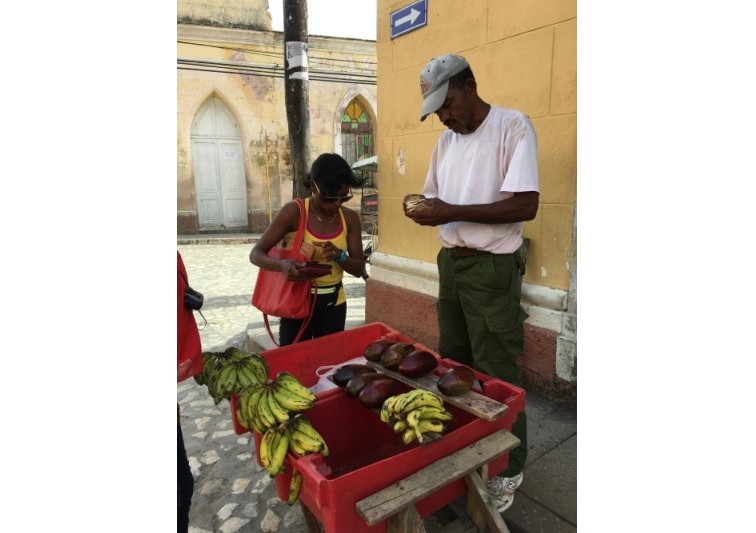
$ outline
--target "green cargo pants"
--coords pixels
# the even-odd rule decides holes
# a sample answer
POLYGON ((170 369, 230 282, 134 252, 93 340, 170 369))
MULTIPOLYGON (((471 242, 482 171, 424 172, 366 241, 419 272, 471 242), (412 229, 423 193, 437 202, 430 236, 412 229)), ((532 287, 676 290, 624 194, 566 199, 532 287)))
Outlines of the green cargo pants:
MULTIPOLYGON (((494 378, 522 387, 521 371, 517 363, 517 356, 522 352, 524 343, 523 322, 528 316, 520 305, 522 279, 525 269, 524 261, 519 252, 512 254, 485 254, 459 258, 454 258, 446 248, 442 248, 436 257, 439 273, 439 296, 437 304, 439 332, 439 353, 442 357, 453 359, 494 378)), ((525 464, 527 447, 526 414, 522 411, 510 430, 522 443, 509 453, 509 465, 502 475, 510 477, 520 473, 525 464)))

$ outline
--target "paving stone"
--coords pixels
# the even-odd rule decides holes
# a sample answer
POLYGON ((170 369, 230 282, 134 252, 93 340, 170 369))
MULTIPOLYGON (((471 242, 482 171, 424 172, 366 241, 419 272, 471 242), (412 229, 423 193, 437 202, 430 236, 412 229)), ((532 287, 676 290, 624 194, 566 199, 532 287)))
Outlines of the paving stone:
POLYGON ((239 504, 233 503, 229 503, 225 505, 218 511, 217 516, 222 520, 226 520, 232 515, 233 511, 239 504))
POLYGON ((259 514, 259 507, 257 503, 249 503, 243 507, 241 513, 245 516, 249 518, 256 518, 259 514))
POLYGON ((281 522, 281 518, 274 512, 270 509, 268 509, 265 514, 260 524, 261 531, 266 532, 273 532, 277 531, 281 522))
POLYGON ((216 463, 220 459, 219 455, 216 450, 209 450, 203 454, 199 462, 206 464, 212 464, 216 463))
POLYGON ((225 522, 220 528, 221 533, 234 533, 240 531, 240 529, 251 521, 248 519, 244 519, 237 517, 232 517, 225 522))
POLYGON ((216 479, 212 480, 208 480, 203 482, 200 489, 200 494, 206 496, 211 496, 216 494, 220 492, 223 488, 224 484, 224 480, 220 479, 216 479))
POLYGON ((249 485, 252 479, 244 478, 240 478, 235 480, 231 488, 231 492, 234 494, 240 494, 244 492, 249 485))

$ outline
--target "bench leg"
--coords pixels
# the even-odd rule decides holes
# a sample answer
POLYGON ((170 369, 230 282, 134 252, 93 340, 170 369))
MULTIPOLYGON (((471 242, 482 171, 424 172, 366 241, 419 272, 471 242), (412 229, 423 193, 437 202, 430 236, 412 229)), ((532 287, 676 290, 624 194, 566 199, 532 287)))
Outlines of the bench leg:
POLYGON ((410 505, 387 519, 387 533, 427 533, 422 520, 414 505, 410 505))
POLYGON ((481 533, 488 531, 503 533, 510 533, 506 524, 498 511, 491 505, 485 483, 481 477, 477 472, 473 471, 464 478, 467 485, 467 511, 468 515, 481 533))

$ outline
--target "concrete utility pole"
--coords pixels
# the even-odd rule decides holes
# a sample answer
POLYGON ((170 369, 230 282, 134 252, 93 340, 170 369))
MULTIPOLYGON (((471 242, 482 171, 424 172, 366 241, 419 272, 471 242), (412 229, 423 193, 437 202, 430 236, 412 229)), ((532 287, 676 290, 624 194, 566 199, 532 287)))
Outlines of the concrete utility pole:
POLYGON ((285 98, 293 178, 293 197, 303 198, 309 195, 309 189, 305 187, 303 182, 310 160, 310 140, 309 101, 308 88, 309 84, 308 57, 307 0, 283 0, 285 73, 285 98))

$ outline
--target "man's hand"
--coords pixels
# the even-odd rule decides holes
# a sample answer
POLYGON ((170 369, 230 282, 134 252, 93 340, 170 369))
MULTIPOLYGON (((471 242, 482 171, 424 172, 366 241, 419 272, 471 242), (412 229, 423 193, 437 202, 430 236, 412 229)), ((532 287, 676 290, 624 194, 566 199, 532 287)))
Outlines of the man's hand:
POLYGON ((451 214, 452 206, 437 198, 426 198, 424 207, 409 212, 405 205, 404 209, 405 215, 419 225, 428 226, 435 226, 452 221, 451 214))

